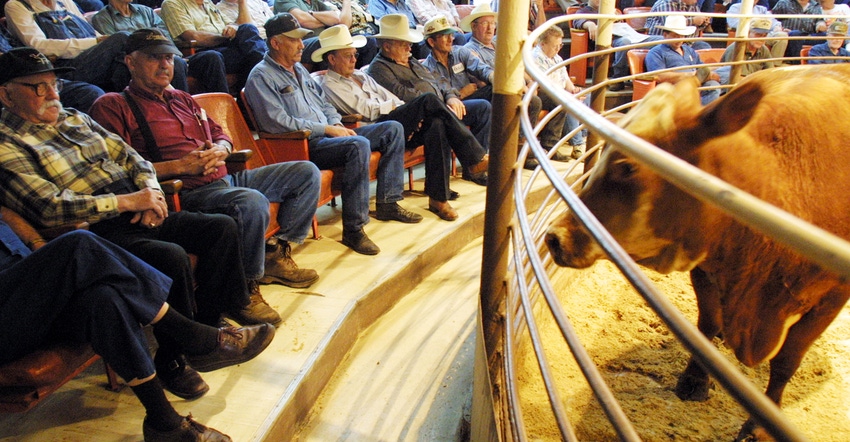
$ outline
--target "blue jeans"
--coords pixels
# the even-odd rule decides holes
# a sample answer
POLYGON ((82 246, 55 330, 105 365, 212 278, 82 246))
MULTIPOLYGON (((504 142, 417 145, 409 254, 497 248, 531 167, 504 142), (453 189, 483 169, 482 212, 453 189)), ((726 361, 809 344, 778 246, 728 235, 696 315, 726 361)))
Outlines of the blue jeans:
POLYGON ((222 54, 226 73, 239 75, 240 83, 244 83, 253 67, 262 60, 267 50, 266 42, 261 38, 255 25, 251 24, 243 24, 238 27, 235 37, 225 46, 218 47, 211 49, 222 54))
POLYGON ((181 193, 181 204, 185 210, 201 212, 226 214, 236 221, 239 232, 246 278, 250 280, 258 279, 264 275, 265 250, 265 233, 269 224, 269 202, 281 203, 277 220, 282 229, 275 236, 286 242, 302 243, 310 229, 317 204, 320 187, 319 169, 308 161, 280 163, 243 171, 226 176, 221 180, 181 193))
MULTIPOLYGON (((579 127, 580 123, 577 119, 568 112, 563 110, 554 116, 540 132, 538 138, 543 148, 550 150, 559 142, 563 135, 579 127)), ((558 106, 558 103, 543 91, 539 96, 542 102, 542 108, 550 112, 558 106)), ((583 129, 571 137, 568 141, 569 145, 576 146, 584 143, 587 135, 587 130, 583 129)), ((584 104, 590 106, 590 96, 586 95, 583 99, 584 104)))
MULTIPOLYGON (((709 90, 704 90, 700 91, 700 100, 702 105, 704 106, 712 102, 720 97, 721 91, 720 89, 713 89, 709 90)), ((703 83, 701 87, 709 87, 718 86, 721 84, 717 81, 713 80, 708 80, 703 83)), ((728 80, 728 74, 727 76, 727 82, 728 80)))
POLYGON ((124 380, 141 379, 154 374, 154 365, 149 352, 145 335, 139 325, 151 322, 166 300, 171 280, 123 249, 87 231, 74 231, 53 240, 26 258, 0 271, 0 292, 4 295, 0 307, 0 362, 6 362, 17 358, 52 340, 89 341, 95 352, 103 357, 124 380))
POLYGON ((83 112, 87 113, 94 101, 105 93, 101 88, 88 83, 68 80, 59 80, 63 82, 63 88, 60 94, 60 100, 63 106, 77 109, 83 112))
POLYGON ((54 65, 65 67, 74 67, 75 71, 62 75, 62 77, 71 80, 80 81, 96 85, 107 91, 118 91, 123 90, 124 85, 113 84, 113 78, 117 70, 126 68, 123 64, 124 46, 130 34, 125 31, 120 31, 111 35, 107 39, 84 51, 72 59, 58 59, 54 65))
MULTIPOLYGON (((188 58, 188 76, 196 79, 201 89, 198 93, 211 92, 221 92, 228 93, 229 91, 226 77, 224 57, 221 53, 214 51, 202 51, 193 55, 188 58)), ((176 62, 175 64, 175 73, 176 71, 176 62)))
POLYGON ((489 151, 489 140, 491 124, 491 105, 489 101, 481 99, 462 100, 466 108, 466 114, 461 120, 465 125, 469 127, 471 132, 486 151, 489 151))
POLYGON ((386 121, 354 129, 358 136, 312 138, 309 143, 309 153, 311 161, 321 169, 344 167, 342 186, 343 207, 342 212, 343 226, 345 231, 357 231, 369 222, 369 164, 372 151, 381 152, 381 158, 378 164, 376 198, 376 203, 390 203, 402 200, 404 172, 403 161, 405 142, 403 125, 394 121, 386 121))

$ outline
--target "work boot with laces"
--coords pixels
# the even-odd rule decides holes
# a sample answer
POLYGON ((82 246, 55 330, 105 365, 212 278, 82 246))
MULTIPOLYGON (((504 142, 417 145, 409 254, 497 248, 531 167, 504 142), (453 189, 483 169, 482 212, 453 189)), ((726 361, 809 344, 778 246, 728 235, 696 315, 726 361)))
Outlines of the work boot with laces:
POLYGON ((268 323, 277 326, 282 320, 278 313, 268 305, 260 292, 258 281, 254 280, 247 281, 250 295, 249 294, 250 303, 238 311, 234 311, 229 314, 231 318, 240 324, 244 325, 268 323))
POLYGON ((300 269, 291 256, 291 248, 288 242, 284 241, 276 241, 272 244, 266 243, 265 267, 264 276, 260 278, 259 283, 264 284, 269 284, 276 283, 295 288, 306 288, 313 284, 319 277, 316 271, 312 269, 300 269))

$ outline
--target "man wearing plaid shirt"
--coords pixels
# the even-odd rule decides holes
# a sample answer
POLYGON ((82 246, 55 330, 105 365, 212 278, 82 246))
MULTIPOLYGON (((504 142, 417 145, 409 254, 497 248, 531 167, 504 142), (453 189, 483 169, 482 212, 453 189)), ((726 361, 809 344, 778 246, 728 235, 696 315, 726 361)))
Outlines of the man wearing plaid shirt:
MULTIPOLYGON (((690 13, 701 13, 697 0, 658 0, 652 7, 650 13, 660 12, 673 13, 677 12, 690 13)), ((696 27, 698 31, 688 37, 698 37, 700 32, 710 26, 711 22, 711 18, 701 15, 696 15, 692 16, 687 16, 687 25, 696 27)), ((646 24, 647 34, 661 36, 663 31, 657 27, 663 25, 666 15, 660 15, 647 18, 646 24)), ((707 49, 711 47, 709 43, 701 41, 696 41, 688 43, 694 50, 707 49)))
MULTIPOLYGON (((250 308, 236 221, 226 215, 185 212, 169 213, 153 167, 117 136, 105 130, 87 115, 73 109, 63 109, 58 96, 59 83, 55 73, 74 68, 54 68, 47 58, 33 48, 15 48, 0 57, 0 98, 3 108, 0 118, 0 175, 4 184, 0 190, 0 204, 17 212, 33 225, 45 227, 71 223, 89 222, 91 231, 128 250, 173 280, 167 302, 185 316, 207 325, 218 326, 222 313, 237 313, 240 318, 257 317, 243 310, 250 308), (198 256, 195 281, 187 252, 198 256)), ((159 346, 154 363, 161 375, 173 368, 180 368, 171 386, 163 375, 166 388, 182 397, 198 397, 209 389, 196 372, 186 365, 178 345, 165 336, 156 336, 159 346)))

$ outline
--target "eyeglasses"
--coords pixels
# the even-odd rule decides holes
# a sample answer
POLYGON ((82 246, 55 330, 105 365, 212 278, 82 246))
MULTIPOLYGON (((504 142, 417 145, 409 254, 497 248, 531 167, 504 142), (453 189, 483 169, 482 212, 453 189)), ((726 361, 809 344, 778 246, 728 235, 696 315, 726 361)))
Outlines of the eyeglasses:
POLYGON ((56 79, 51 82, 30 83, 22 82, 9 82, 11 83, 20 85, 25 86, 33 90, 34 93, 39 97, 44 97, 48 92, 48 88, 52 88, 56 92, 58 93, 62 90, 63 82, 58 79, 56 79))

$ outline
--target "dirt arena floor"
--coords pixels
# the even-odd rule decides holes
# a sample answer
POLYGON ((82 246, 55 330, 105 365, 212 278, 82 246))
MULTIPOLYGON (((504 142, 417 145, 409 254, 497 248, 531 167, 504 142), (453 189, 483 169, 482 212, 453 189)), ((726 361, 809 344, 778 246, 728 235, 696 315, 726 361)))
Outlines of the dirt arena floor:
MULTIPOLYGON (((667 328, 609 262, 605 261, 579 273, 570 269, 556 269, 553 281, 570 320, 639 434, 646 441, 732 441, 748 415, 718 384, 706 402, 682 402, 673 393, 677 378, 687 363, 687 354, 667 328)), ((814 343, 783 395, 783 411, 790 421, 813 441, 850 441, 850 320, 850 307, 845 307, 831 327, 814 343)), ((548 344, 550 363, 556 375, 559 391, 579 439, 583 441, 610 441, 618 439, 577 367, 551 317, 538 314, 544 339, 548 344)), ((533 353, 528 346, 519 365, 524 417, 531 440, 558 440, 560 436, 538 375, 533 353)), ((695 323, 697 314, 694 295, 686 273, 661 275, 648 272, 656 287, 695 323)), ((753 368, 742 366, 718 338, 714 342, 762 391, 768 383, 768 367, 766 363, 753 368)))

